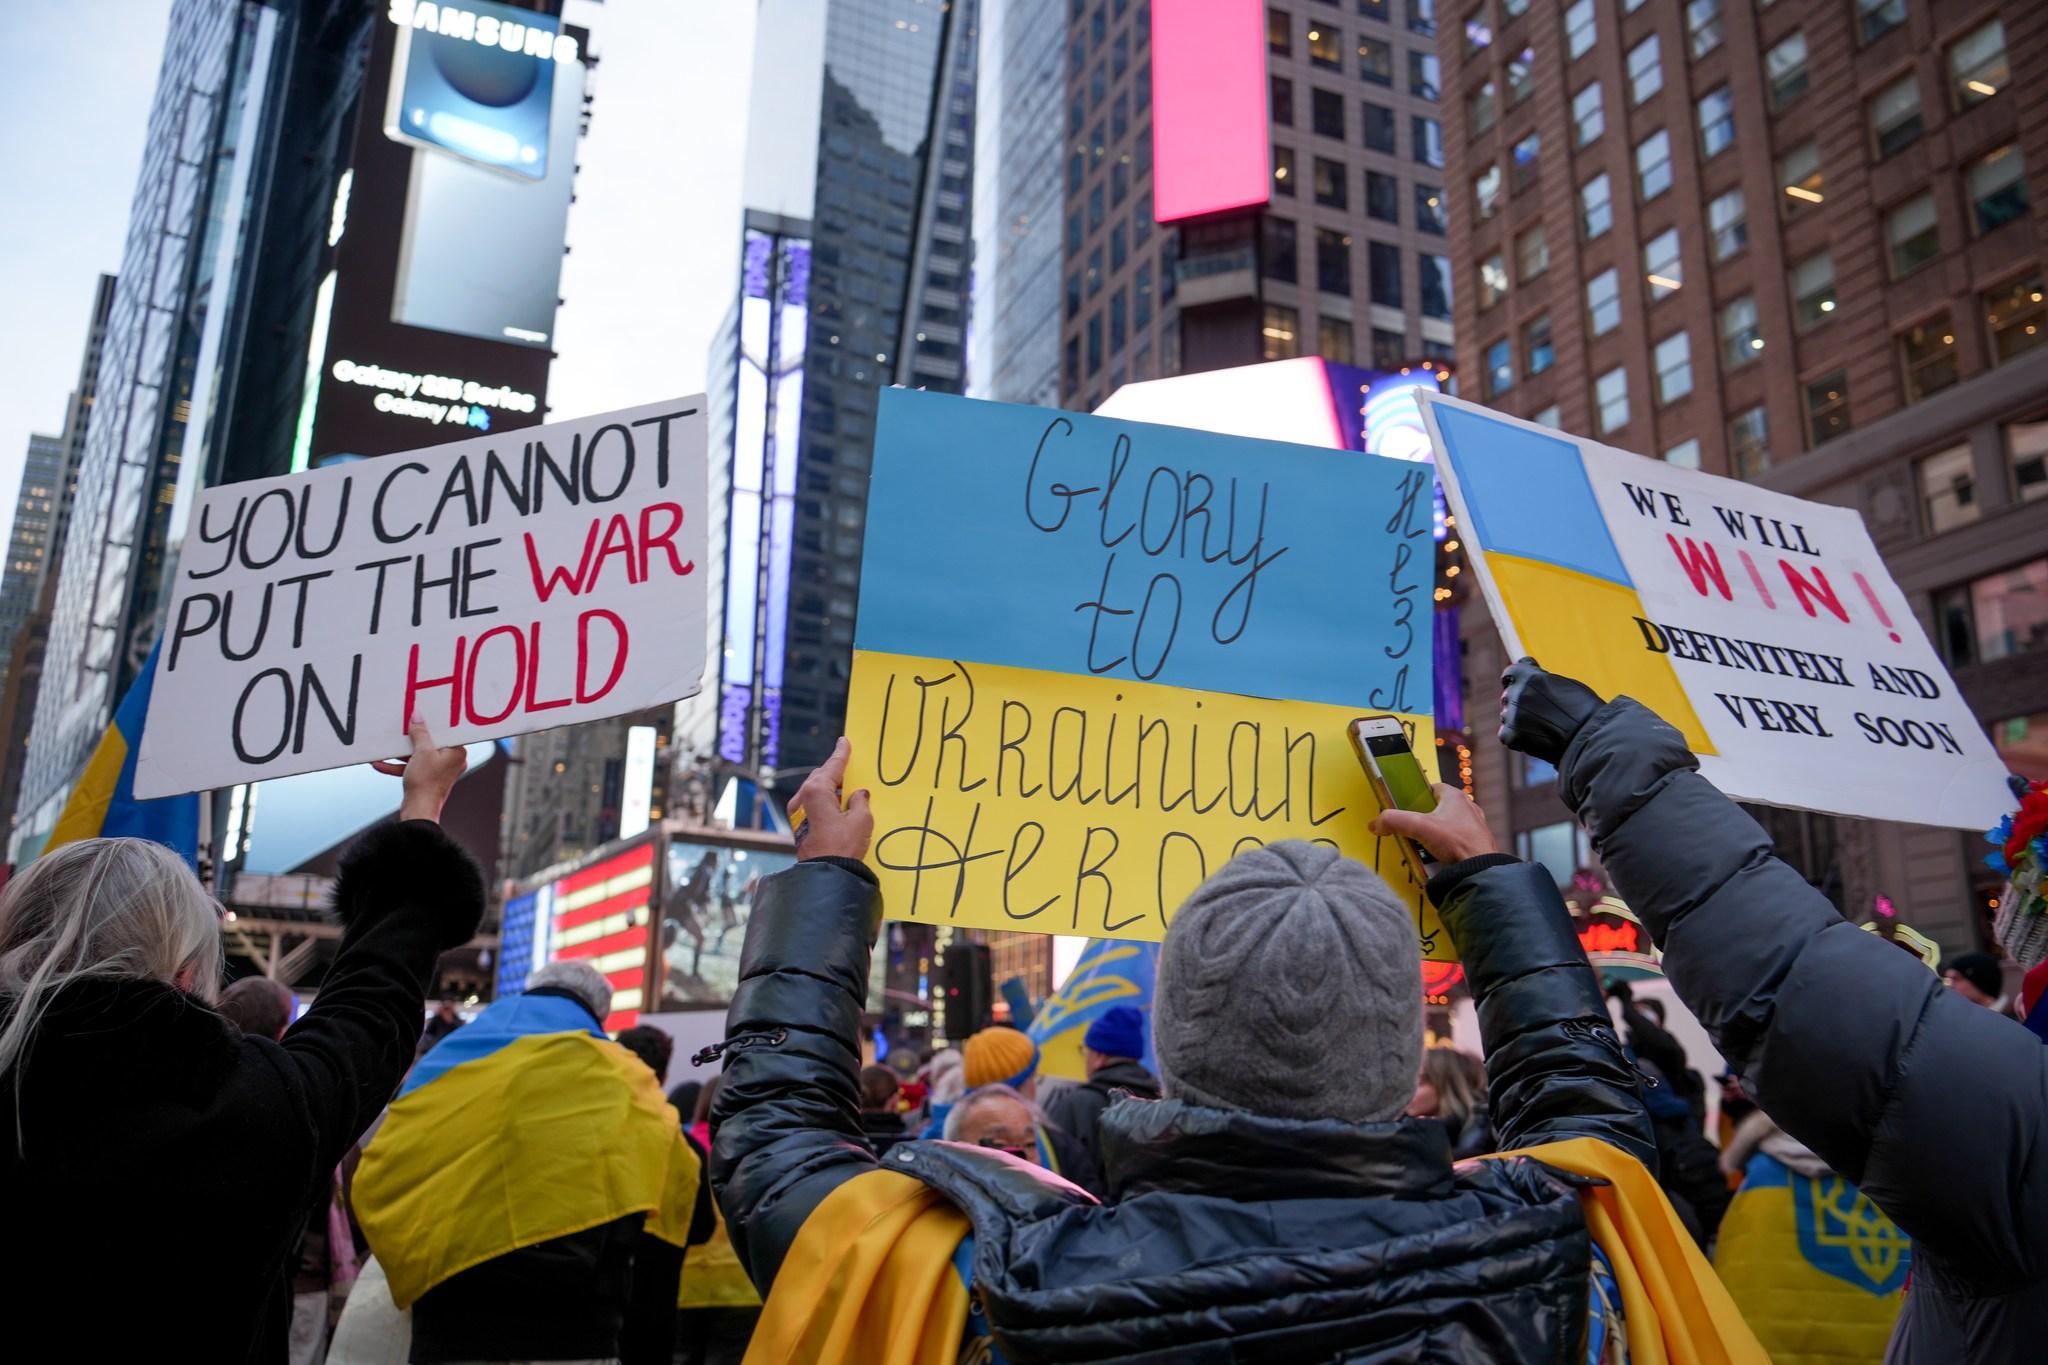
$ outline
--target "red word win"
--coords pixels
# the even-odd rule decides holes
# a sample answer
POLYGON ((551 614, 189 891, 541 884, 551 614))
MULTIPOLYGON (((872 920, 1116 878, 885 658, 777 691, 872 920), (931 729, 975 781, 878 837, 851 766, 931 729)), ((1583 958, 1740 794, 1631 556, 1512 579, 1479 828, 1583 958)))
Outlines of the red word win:
MULTIPOLYGON (((1851 620, 1850 610, 1822 567, 1815 565, 1803 569, 1785 558, 1777 558, 1776 567, 1783 578, 1788 607, 1795 605, 1810 617, 1819 617, 1823 611, 1845 624, 1851 620)), ((1666 539, 1685 575, 1701 597, 1717 594, 1729 602, 1736 598, 1729 568, 1714 545, 1667 532, 1666 539)), ((1734 552, 1758 601, 1767 609, 1779 610, 1779 600, 1772 592, 1769 575, 1746 548, 1734 552)), ((1875 615, 1895 643, 1901 639, 1871 586, 1861 573, 1850 574, 1875 615)))

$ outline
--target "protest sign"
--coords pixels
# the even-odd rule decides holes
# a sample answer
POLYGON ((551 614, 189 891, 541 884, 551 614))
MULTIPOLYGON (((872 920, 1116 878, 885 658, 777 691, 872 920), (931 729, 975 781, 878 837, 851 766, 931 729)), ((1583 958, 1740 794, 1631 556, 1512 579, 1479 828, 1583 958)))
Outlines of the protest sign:
POLYGON ((408 715, 421 715, 441 743, 464 743, 633 712, 694 693, 705 662, 706 433, 703 398, 689 398, 209 490, 197 502, 179 561, 134 782, 139 797, 162 796, 405 754, 408 715))
POLYGON ((1427 393, 1421 397, 1445 486, 1482 590, 1511 657, 1525 654, 1610 696, 1631 695, 1679 729, 1714 785, 1736 798, 1839 814, 1982 830, 2012 807, 1996 754, 1887 571, 1858 513, 1652 460, 1427 393))
POLYGON ((871 857, 891 916, 970 927, 1157 940, 1185 895, 1238 850, 1290 838, 1321 841, 1375 866, 1413 904, 1426 953, 1451 954, 1395 846, 1367 830, 1377 808, 1346 736, 1354 716, 1392 712, 1405 720, 1426 771, 1435 770, 1430 674, 1431 478, 1426 465, 1053 411, 889 389, 881 396, 847 727, 856 755, 848 786, 870 789, 877 828, 871 857))

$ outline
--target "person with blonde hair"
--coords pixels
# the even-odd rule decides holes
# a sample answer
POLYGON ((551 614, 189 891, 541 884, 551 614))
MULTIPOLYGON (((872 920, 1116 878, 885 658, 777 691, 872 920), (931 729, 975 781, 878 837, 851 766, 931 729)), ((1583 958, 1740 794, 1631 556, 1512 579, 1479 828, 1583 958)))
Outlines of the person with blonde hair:
POLYGON ((1405 1113, 1412 1118, 1434 1118, 1443 1123, 1450 1136, 1455 1160, 1483 1155, 1495 1150, 1488 1108, 1485 1068, 1478 1058, 1451 1047, 1435 1046, 1423 1050, 1415 1094, 1405 1113))
POLYGON ((6 1210, 7 1270, 0 1274, 0 1311, 20 1334, 30 1322, 63 1334, 66 1359, 139 1360, 165 1355, 217 1361, 284 1357, 289 1305, 286 1265, 311 1209, 327 1190, 337 1163, 390 1098, 413 1059, 434 961, 475 934, 485 902, 478 866, 438 825, 441 808, 465 766, 462 747, 440 748, 415 720, 410 759, 375 765, 404 777, 399 820, 368 831, 343 858, 333 897, 344 933, 313 1005, 279 1040, 243 1034, 214 1009, 224 968, 218 907, 176 852, 139 838, 91 839, 61 846, 24 868, 0 894, 0 1209, 6 1210), (112 1286, 105 1272, 110 1228, 147 1228, 139 1261, 112 1286))

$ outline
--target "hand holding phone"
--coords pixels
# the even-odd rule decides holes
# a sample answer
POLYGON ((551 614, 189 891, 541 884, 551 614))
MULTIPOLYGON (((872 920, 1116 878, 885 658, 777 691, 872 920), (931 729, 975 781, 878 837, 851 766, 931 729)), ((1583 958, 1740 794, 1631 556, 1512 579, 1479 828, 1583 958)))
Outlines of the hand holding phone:
MULTIPOLYGON (((1383 812, 1405 811, 1421 815, 1436 810, 1437 801, 1399 719, 1390 715, 1357 718, 1350 726, 1350 740, 1383 812)), ((1418 882, 1426 883, 1434 870, 1432 856, 1424 846, 1407 837, 1398 840, 1418 882)))

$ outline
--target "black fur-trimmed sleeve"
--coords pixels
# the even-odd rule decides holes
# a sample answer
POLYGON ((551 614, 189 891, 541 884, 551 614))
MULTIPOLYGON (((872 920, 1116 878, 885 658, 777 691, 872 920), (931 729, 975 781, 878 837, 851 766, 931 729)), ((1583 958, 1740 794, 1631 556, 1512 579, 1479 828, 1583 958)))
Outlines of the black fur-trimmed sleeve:
POLYGON ((486 898, 481 870, 473 858, 432 821, 414 820, 378 825, 362 835, 343 856, 333 891, 333 912, 351 931, 398 911, 421 916, 421 929, 431 933, 442 951, 463 944, 476 934, 486 898))

